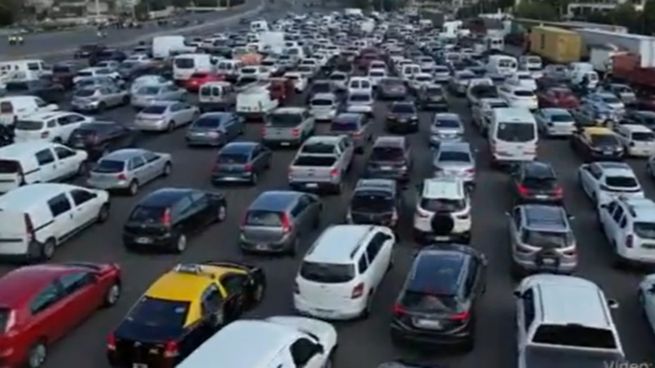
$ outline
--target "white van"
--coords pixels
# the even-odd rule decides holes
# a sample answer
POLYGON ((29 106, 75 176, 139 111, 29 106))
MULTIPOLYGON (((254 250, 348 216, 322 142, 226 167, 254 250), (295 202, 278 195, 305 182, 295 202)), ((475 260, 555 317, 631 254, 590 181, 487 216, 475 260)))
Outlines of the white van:
POLYGON ((0 98, 0 124, 7 126, 8 125, 14 125, 17 121, 26 117, 29 115, 40 112, 52 112, 58 110, 59 106, 56 104, 49 104, 39 97, 35 96, 10 96, 6 97, 0 98))
POLYGON ((16 143, 0 148, 0 193, 5 193, 22 185, 43 182, 49 182, 69 178, 84 171, 84 164, 89 155, 84 151, 72 149, 60 144, 40 141, 32 142, 16 143))
POLYGON ((277 99, 273 99, 267 86, 261 85, 256 85, 237 94, 236 103, 236 112, 246 118, 253 119, 263 119, 268 114, 278 107, 279 103, 277 99))
POLYGON ((295 280, 294 293, 294 308, 302 314, 328 319, 350 319, 369 315, 375 294, 392 262, 393 250, 396 240, 392 230, 386 227, 369 225, 337 225, 328 228, 320 236, 304 257, 295 280))
POLYGON ((53 112, 37 112, 17 121, 14 128, 15 142, 25 142, 29 141, 42 140, 59 143, 63 143, 67 142, 72 132, 83 124, 95 121, 95 118, 82 115, 74 112, 55 111, 53 112))
POLYGON ((504 45, 504 38, 499 36, 487 36, 484 40, 486 50, 494 50, 503 51, 505 46, 504 45))
POLYGON ((0 241, 3 245, 0 249, 0 256, 22 258, 30 261, 50 259, 54 254, 56 248, 69 238, 90 225, 106 221, 109 216, 109 196, 107 192, 102 190, 94 190, 78 186, 60 183, 44 183, 25 186, 14 190, 0 197, 0 241))
POLYGON ((511 56, 505 55, 490 55, 486 67, 488 74, 497 75, 510 76, 517 72, 518 68, 518 63, 516 58, 511 56))
POLYGON ((252 32, 256 33, 269 31, 269 26, 267 21, 263 20, 255 20, 250 23, 250 32, 252 32))
POLYGON ((359 93, 366 94, 373 94, 373 85, 368 77, 351 77, 348 83, 348 95, 359 93))
POLYGON ((421 73, 421 69, 419 65, 411 63, 403 65, 400 73, 400 77, 404 80, 406 81, 410 81, 417 74, 421 73))
POLYGON ((236 60, 226 59, 222 59, 217 62, 216 72, 219 74, 224 75, 226 79, 232 79, 236 80, 238 78, 240 69, 243 67, 243 62, 236 60))
POLYGON ((536 122, 533 115, 529 109, 520 107, 511 107, 509 108, 497 108, 492 110, 491 124, 489 128, 488 138, 492 156, 492 163, 498 164, 531 161, 535 159, 537 154, 538 131, 536 122))
POLYGON ((173 77, 175 81, 186 81, 195 73, 212 73, 216 71, 216 64, 218 60, 216 57, 208 54, 203 54, 193 53, 191 54, 183 54, 175 56, 173 62, 173 77))
POLYGON ((6 82, 12 80, 31 80, 38 79, 43 76, 51 74, 51 70, 47 67, 45 62, 40 59, 27 59, 23 60, 17 60, 0 62, 0 79, 6 82))
POLYGON ((191 53, 196 51, 196 47, 188 46, 185 44, 186 38, 181 35, 170 35, 166 36, 158 36, 153 38, 152 43, 152 57, 160 59, 166 59, 170 57, 175 53, 191 53))
POLYGON ((206 341, 177 366, 177 368, 207 368, 219 366, 229 368, 289 368, 294 367, 315 368, 332 367, 334 355, 334 350, 337 344, 337 333, 334 327, 326 322, 308 318, 293 316, 275 316, 260 320, 254 320, 242 319, 229 323, 206 341))

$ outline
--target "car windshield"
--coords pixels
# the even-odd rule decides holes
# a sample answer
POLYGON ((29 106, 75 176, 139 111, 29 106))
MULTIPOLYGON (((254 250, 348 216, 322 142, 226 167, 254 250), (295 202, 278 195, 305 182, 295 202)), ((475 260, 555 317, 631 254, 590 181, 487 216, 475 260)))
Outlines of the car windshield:
POLYGON ((499 123, 497 131, 497 139, 501 141, 508 142, 527 142, 532 141, 535 137, 535 128, 534 124, 524 123, 499 123))
POLYGON ((222 119, 213 117, 201 117, 193 123, 193 127, 200 128, 217 128, 221 125, 222 121, 222 119))
POLYGON ((622 102, 616 97, 614 96, 603 96, 602 98, 603 102, 604 102, 608 104, 618 104, 622 102))
POLYGON ((371 101, 371 96, 367 94, 352 94, 351 96, 350 94, 349 101, 352 102, 367 102, 371 101))
POLYGON ((435 198, 423 198, 420 203, 420 207, 425 210, 433 212, 452 212, 461 210, 466 207, 466 201, 463 199, 457 199, 435 198))
POLYGON ((146 106, 141 112, 141 113, 146 114, 160 115, 164 113, 167 109, 167 106, 157 105, 149 105, 151 106, 146 106))
POLYGON ((598 147, 606 147, 613 148, 619 145, 617 138, 612 134, 594 134, 590 136, 591 140, 591 145, 598 147))
POLYGON ((273 126, 280 127, 295 127, 299 125, 303 120, 303 116, 300 114, 276 113, 270 115, 269 120, 269 124, 273 126))
POLYGON ((330 79, 334 81, 345 81, 347 79, 346 75, 340 74, 334 74, 330 76, 330 79))
POLYGON ((471 158, 469 152, 453 151, 442 151, 439 153, 438 160, 440 162, 452 162, 471 163, 471 158))
POLYGON ((634 222, 633 228, 638 237, 645 239, 655 239, 655 223, 651 222, 634 222))
POLYGON ((515 96, 520 97, 533 97, 534 95, 535 94, 531 91, 527 90, 515 90, 514 93, 515 96))
POLYGON ((626 176, 609 176, 605 178, 605 182, 607 186, 615 188, 634 188, 639 186, 638 182, 634 177, 626 176))
POLYGON ((435 312, 451 312, 457 309, 458 305, 456 297, 449 295, 442 295, 429 293, 422 291, 418 291, 406 290, 403 294, 401 300, 402 305, 414 311, 435 312))
POLYGON ((322 283, 343 283, 348 282, 354 278, 355 274, 355 268, 353 264, 336 264, 312 262, 305 261, 301 264, 300 271, 300 276, 307 280, 322 283))
POLYGON ((441 88, 437 87, 430 87, 425 90, 426 94, 430 96, 431 97, 439 97, 443 95, 443 91, 441 88))
POLYGON ((375 161, 404 161, 404 150, 399 147, 382 146, 378 146, 373 148, 370 156, 370 160, 375 161))
POLYGON ((648 142, 655 140, 655 135, 651 132, 633 132, 631 136, 633 140, 638 141, 650 141, 648 142))
POLYGON ((142 95, 156 95, 158 94, 160 89, 159 87, 151 86, 141 87, 137 92, 137 94, 142 95))
POLYGON ((217 158, 217 162, 223 164, 244 164, 248 162, 249 156, 248 154, 244 153, 220 153, 217 158))
POLYGON ((43 122, 41 121, 25 120, 18 120, 15 126, 15 129, 22 130, 41 130, 43 126, 43 122))
POLYGON ((315 142, 311 142, 313 143, 308 143, 303 145, 300 151, 306 154, 330 154, 334 153, 335 149, 335 145, 331 143, 315 142))
POLYGON ((129 219, 130 221, 144 223, 159 223, 162 221, 167 209, 166 207, 158 207, 146 206, 138 205, 132 212, 129 219))
POLYGON ((416 110, 414 106, 410 104, 394 104, 391 109, 392 114, 393 113, 404 114, 413 114, 417 111, 416 110))
POLYGON ((532 246, 544 248, 565 248, 572 244, 573 237, 569 234, 564 232, 541 231, 527 230, 522 233, 522 242, 532 246))
POLYGON ((324 107, 332 106, 333 104, 333 100, 327 99, 317 99, 319 98, 311 100, 311 105, 314 106, 326 106, 324 107))
POLYGON ((56 74, 66 74, 71 73, 71 68, 68 66, 60 66, 56 65, 52 67, 52 72, 56 74))
POLYGON ((174 62, 176 68, 183 69, 190 69, 195 67, 194 59, 190 58, 176 58, 174 62))
POLYGON ((317 83, 312 86, 312 92, 315 93, 330 93, 331 91, 331 85, 328 83, 317 83))
POLYGON ((561 113, 557 113, 559 114, 552 114, 550 117, 550 121, 553 123, 570 123, 575 122, 570 114, 561 113))
POLYGON ((351 132, 359 130, 359 124, 355 121, 341 121, 337 120, 332 122, 331 127, 331 131, 338 132, 351 132))
POLYGON ((143 296, 132 309, 127 317, 127 321, 136 324, 142 325, 151 328, 176 330, 184 327, 189 309, 189 303, 185 302, 160 299, 143 296))
POLYGON ((459 120, 451 119, 436 119, 434 123, 434 126, 440 128, 460 128, 461 126, 460 122, 459 120))
POLYGON ((74 95, 76 97, 90 97, 96 94, 96 90, 90 89, 83 89, 75 92, 74 95))
POLYGON ((352 199, 351 206, 351 210, 357 212, 363 212, 380 213, 393 211, 394 205, 394 201, 393 196, 389 192, 365 190, 366 191, 356 191, 352 199))
POLYGON ((252 210, 247 213, 245 221, 246 225, 256 226, 277 227, 282 226, 282 215, 278 212, 259 210, 252 210))
POLYGON ((125 161, 119 161, 107 159, 99 161, 93 169, 93 172, 100 173, 118 173, 124 171, 125 161))

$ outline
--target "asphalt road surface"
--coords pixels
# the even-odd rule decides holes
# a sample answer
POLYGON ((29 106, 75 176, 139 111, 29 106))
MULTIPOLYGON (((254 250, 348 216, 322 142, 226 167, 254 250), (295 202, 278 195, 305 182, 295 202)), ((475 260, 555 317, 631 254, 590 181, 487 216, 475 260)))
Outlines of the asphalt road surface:
MULTIPOLYGON (((46 57, 66 52, 70 54, 80 45, 99 42, 108 45, 122 45, 126 42, 134 42, 138 39, 147 37, 157 33, 169 31, 173 34, 180 31, 181 27, 160 27, 152 22, 148 22, 140 29, 108 29, 106 37, 101 39, 97 37, 96 30, 92 27, 67 31, 38 33, 24 36, 25 42, 22 46, 9 46, 6 40, 0 40, 0 59, 7 60, 29 57, 46 57)), ((262 0, 246 0, 243 5, 218 12, 189 14, 174 18, 175 20, 203 21, 205 25, 215 25, 219 27, 223 25, 225 19, 253 10, 262 4, 262 0)), ((231 23, 237 21, 230 18, 231 23)))

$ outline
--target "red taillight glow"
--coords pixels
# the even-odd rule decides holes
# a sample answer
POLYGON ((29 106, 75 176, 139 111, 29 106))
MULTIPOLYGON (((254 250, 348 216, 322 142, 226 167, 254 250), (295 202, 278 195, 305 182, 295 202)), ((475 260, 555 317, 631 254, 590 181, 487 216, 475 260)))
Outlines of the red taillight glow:
POLYGON ((557 186, 554 191, 554 195, 558 197, 562 197, 563 195, 563 188, 561 186, 557 186))
POLYGON ((127 180, 127 178, 125 174, 123 173, 121 173, 117 175, 117 179, 122 181, 127 180))
POLYGON ((406 311, 405 307, 400 304, 397 303, 393 305, 392 312, 396 317, 404 316, 403 315, 407 314, 407 309, 406 311))
POLYGON ((295 128, 291 130, 291 134, 295 137, 298 137, 300 134, 300 129, 296 128, 295 128))
POLYGON ((175 341, 169 341, 165 343, 164 353, 164 357, 167 358, 173 358, 178 356, 179 354, 179 350, 178 343, 175 341))
POLYGON ((166 209, 162 217, 162 224, 165 226, 171 226, 172 222, 171 210, 170 209, 166 209))
POLYGON ((457 313, 452 315, 450 318, 453 321, 457 321, 461 322, 466 321, 470 318, 470 312, 468 311, 462 311, 464 312, 457 313))
POLYGON ((281 221, 282 229, 284 233, 289 233, 292 231, 293 227, 293 226, 289 217, 287 214, 283 214, 282 216, 281 214, 281 221))
POLYGON ((339 174, 339 170, 336 168, 335 168, 330 171, 330 176, 333 177, 337 177, 339 174))
POLYGON ((628 248, 632 248, 634 244, 634 239, 633 235, 628 235, 625 240, 625 246, 628 248))
POLYGON ((252 164, 248 163, 249 164, 244 165, 244 171, 248 172, 252 171, 253 167, 252 164))
POLYGON ((261 135, 265 135, 267 130, 266 127, 262 127, 261 130, 261 135))
POLYGON ((112 333, 108 335, 107 340, 107 350, 114 351, 116 350, 116 341, 115 337, 113 333, 112 333))
POLYGON ((360 283, 353 288, 351 295, 351 299, 356 299, 361 297, 364 293, 364 283, 360 283))
POLYGON ((521 196, 525 196, 529 195, 529 191, 530 192, 528 188, 522 184, 519 184, 517 187, 518 192, 521 196))

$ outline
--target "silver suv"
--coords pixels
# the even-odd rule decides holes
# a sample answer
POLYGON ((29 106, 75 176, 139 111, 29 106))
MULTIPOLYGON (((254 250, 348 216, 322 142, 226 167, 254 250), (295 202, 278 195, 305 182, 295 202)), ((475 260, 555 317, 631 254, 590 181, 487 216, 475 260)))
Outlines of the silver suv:
POLYGON ((569 217, 563 207, 545 205, 527 204, 516 206, 508 215, 511 247, 512 251, 512 273, 516 278, 528 273, 542 272, 559 273, 570 273, 574 271, 577 265, 576 239, 569 223, 569 217))

